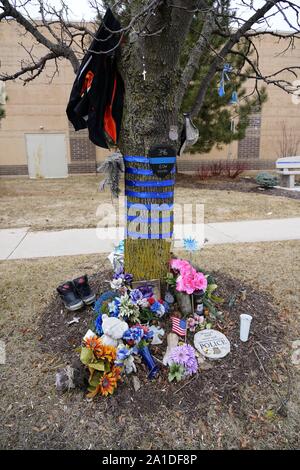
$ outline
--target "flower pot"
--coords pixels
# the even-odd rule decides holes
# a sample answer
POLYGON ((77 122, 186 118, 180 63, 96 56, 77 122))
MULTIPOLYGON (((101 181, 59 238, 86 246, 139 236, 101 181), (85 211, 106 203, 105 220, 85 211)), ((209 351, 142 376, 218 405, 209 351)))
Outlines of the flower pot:
POLYGON ((141 348, 139 348, 139 353, 142 358, 143 361, 147 366, 149 370, 148 378, 150 379, 154 378, 157 374, 159 369, 158 370, 158 366, 155 362, 148 347, 149 346, 145 346, 141 348))
POLYGON ((177 290, 176 294, 176 298, 179 309, 183 314, 191 314, 192 312, 192 306, 191 297, 189 294, 182 292, 178 292, 177 290))

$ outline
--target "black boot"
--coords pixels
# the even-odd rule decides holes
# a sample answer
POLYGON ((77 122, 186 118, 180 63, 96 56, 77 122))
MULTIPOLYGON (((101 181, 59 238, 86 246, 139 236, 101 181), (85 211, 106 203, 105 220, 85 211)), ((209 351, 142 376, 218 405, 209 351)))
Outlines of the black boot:
POLYGON ((71 311, 75 311, 83 307, 84 304, 82 300, 78 294, 72 281, 68 281, 63 284, 57 287, 57 291, 59 294, 66 308, 71 311))
POLYGON ((88 305, 94 302, 96 298, 96 296, 92 291, 88 283, 88 279, 87 275, 84 275, 72 281, 75 287, 77 292, 85 304, 88 305))

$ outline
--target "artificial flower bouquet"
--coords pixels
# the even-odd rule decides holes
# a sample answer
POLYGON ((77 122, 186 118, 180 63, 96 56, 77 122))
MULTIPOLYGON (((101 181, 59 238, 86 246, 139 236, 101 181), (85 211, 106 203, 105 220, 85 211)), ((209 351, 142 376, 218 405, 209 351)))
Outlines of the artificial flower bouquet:
POLYGON ((192 296, 197 294, 199 292, 203 292, 203 304, 210 320, 222 319, 222 315, 218 310, 217 306, 225 301, 220 297, 215 295, 215 290, 219 287, 215 283, 213 277, 195 269, 189 261, 182 259, 172 259, 170 262, 170 271, 167 276, 166 281, 170 288, 174 290, 177 299, 179 304, 182 304, 182 296, 183 297, 191 296, 189 303, 190 307, 185 310, 183 304, 181 308, 183 314, 193 314, 188 320, 188 324, 191 328, 191 331, 196 331, 196 329, 203 329, 211 326, 211 323, 195 314, 193 307, 194 302, 193 301, 192 296))
POLYGON ((132 276, 120 268, 115 272, 114 277, 110 284, 111 290, 104 293, 97 299, 94 306, 95 316, 91 330, 94 334, 83 340, 80 359, 88 368, 90 373, 89 382, 89 392, 88 397, 93 397, 98 394, 105 396, 110 395, 114 392, 123 375, 136 371, 134 356, 139 353, 149 370, 148 378, 153 378, 157 374, 158 368, 152 357, 148 347, 154 335, 149 326, 152 320, 161 319, 169 310, 169 304, 165 301, 155 297, 151 285, 143 285, 135 289, 131 288, 132 276))
POLYGON ((87 338, 83 341, 83 345, 80 350, 80 361, 87 366, 89 371, 89 384, 87 398, 94 398, 98 393, 104 396, 106 396, 113 393, 117 386, 118 381, 121 379, 121 368, 116 365, 115 362, 117 355, 116 347, 105 345, 103 344, 100 338, 95 335, 87 338))

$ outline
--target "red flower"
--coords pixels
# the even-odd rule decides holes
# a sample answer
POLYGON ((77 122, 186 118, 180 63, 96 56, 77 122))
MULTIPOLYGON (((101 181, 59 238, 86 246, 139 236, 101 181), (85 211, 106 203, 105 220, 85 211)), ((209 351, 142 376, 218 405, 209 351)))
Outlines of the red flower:
POLYGON ((151 305, 153 305, 155 302, 156 301, 154 297, 152 297, 148 299, 148 303, 151 305))

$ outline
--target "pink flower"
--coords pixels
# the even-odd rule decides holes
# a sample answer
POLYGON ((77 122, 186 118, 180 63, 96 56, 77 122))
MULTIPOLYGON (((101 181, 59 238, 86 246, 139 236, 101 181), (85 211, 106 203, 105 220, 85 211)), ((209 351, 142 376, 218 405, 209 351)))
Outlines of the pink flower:
POLYGON ((179 259, 172 259, 170 263, 171 268, 173 269, 181 272, 181 270, 190 266, 189 262, 185 260, 179 259))

